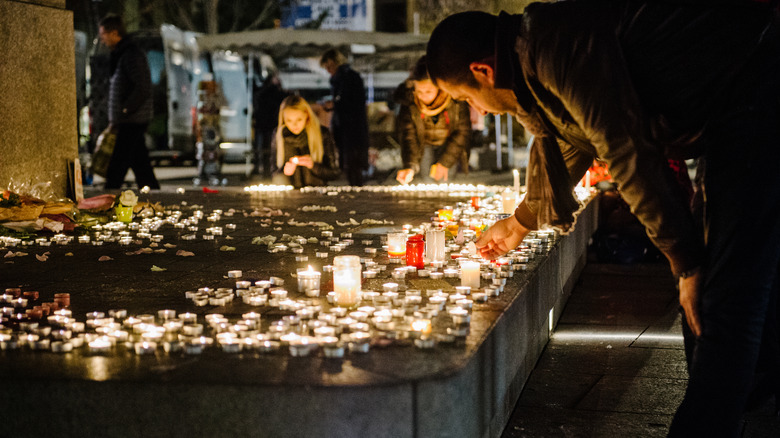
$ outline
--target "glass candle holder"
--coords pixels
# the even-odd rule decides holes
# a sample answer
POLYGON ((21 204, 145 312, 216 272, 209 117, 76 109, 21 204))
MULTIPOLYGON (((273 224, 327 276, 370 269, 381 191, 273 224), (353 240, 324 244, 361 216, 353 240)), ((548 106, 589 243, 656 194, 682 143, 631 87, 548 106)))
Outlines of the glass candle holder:
POLYGON ((517 205, 517 193, 512 190, 508 189, 503 192, 501 196, 502 206, 502 213, 507 214, 513 214, 517 205))
POLYGON ((478 289, 480 285, 480 263, 476 261, 468 260, 463 260, 460 262, 461 272, 461 286, 469 286, 473 290, 478 289))
POLYGON ((442 229, 426 230, 425 239, 425 258, 428 263, 434 262, 443 262, 445 259, 445 231, 442 229))
POLYGON ((343 307, 352 308, 358 306, 361 287, 361 266, 359 256, 335 256, 333 263, 334 299, 334 304, 343 307))
POLYGON ((399 258, 403 257, 406 253, 406 243, 407 237, 406 233, 400 232, 392 232, 387 234, 387 245, 388 255, 393 258, 399 258))
POLYGON ((407 265, 419 269, 424 268, 424 257, 425 241, 423 240, 423 236, 418 234, 409 238, 406 243, 406 259, 407 265))

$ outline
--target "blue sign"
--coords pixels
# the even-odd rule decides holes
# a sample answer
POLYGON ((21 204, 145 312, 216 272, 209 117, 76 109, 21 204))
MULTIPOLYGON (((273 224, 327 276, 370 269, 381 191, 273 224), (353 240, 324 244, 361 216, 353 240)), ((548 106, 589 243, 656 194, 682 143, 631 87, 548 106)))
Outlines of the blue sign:
POLYGON ((369 16, 369 6, 373 0, 299 0, 294 5, 282 9, 282 27, 289 28, 296 28, 316 19, 324 12, 328 13, 322 24, 321 29, 328 29, 364 31, 373 31, 372 21, 369 16))

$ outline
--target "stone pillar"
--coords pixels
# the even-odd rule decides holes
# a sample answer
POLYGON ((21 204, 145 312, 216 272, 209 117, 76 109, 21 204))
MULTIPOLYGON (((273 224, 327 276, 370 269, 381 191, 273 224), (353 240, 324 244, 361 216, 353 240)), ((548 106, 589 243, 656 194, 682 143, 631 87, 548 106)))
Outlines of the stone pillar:
POLYGON ((67 187, 68 163, 76 158, 78 153, 74 34, 72 12, 65 10, 65 0, 0 0, 0 104, 0 189, 12 188, 16 190, 37 185, 39 189, 51 181, 49 193, 57 197, 65 197, 67 187))

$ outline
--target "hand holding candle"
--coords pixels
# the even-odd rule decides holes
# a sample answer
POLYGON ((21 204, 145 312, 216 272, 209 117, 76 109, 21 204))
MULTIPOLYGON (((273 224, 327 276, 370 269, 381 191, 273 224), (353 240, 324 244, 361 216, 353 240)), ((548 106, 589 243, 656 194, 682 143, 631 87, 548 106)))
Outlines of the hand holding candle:
POLYGON ((518 222, 514 215, 497 222, 483 233, 475 243, 479 254, 486 259, 495 259, 505 254, 519 245, 523 239, 530 231, 518 222))
POLYGON ((397 172, 396 180, 401 184, 406 185, 410 183, 413 179, 414 175, 414 171, 411 169, 402 169, 397 172))

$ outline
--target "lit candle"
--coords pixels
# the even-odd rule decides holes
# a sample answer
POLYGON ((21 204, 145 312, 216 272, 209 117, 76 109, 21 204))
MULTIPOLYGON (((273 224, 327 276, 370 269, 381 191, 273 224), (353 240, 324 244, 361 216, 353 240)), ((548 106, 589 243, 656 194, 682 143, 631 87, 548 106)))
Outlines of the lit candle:
POLYGON ((156 349, 157 344, 155 342, 147 341, 143 341, 134 343, 134 350, 137 355, 154 354, 156 349))
POLYGON ((501 196, 502 206, 502 213, 506 214, 510 214, 514 213, 516 205, 517 192, 508 189, 503 192, 501 196))
POLYGON ((431 320, 427 319, 418 319, 413 321, 411 325, 412 331, 417 337, 426 337, 431 334, 432 328, 431 320))
POLYGON ((359 297, 361 288, 361 266, 358 256, 338 256, 334 258, 333 278, 334 284, 334 303, 339 306, 346 307, 356 307, 359 301, 359 297))
POLYGON ((406 253, 406 241, 407 237, 406 233, 400 232, 393 232, 387 234, 387 250, 390 257, 398 258, 403 257, 406 253))
POLYGON ((297 273, 298 287, 298 291, 305 293, 308 295, 320 289, 320 285, 321 273, 312 269, 310 264, 307 269, 298 269, 297 273))
POLYGON ((111 339, 107 336, 101 336, 89 342, 89 353, 103 353, 108 352, 112 345, 111 339))
POLYGON ((448 312, 452 320, 455 325, 464 325, 470 323, 470 316, 467 310, 461 307, 455 307, 448 312))
POLYGON ((514 181, 513 188, 515 193, 519 193, 520 187, 519 176, 519 172, 517 169, 513 169, 513 177, 514 181))
POLYGON ((480 285, 480 263, 476 261, 466 260, 462 260, 460 264, 461 266, 461 286, 468 286, 474 290, 478 289, 480 285))
POLYGON ((453 219, 453 211, 452 207, 447 206, 437 211, 439 220, 444 221, 452 221, 453 219))

